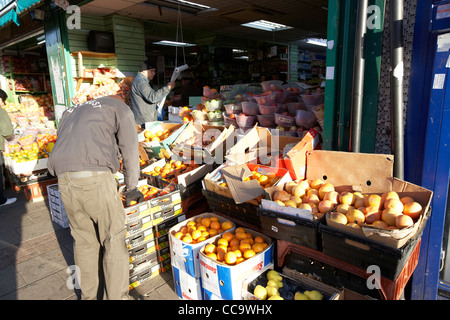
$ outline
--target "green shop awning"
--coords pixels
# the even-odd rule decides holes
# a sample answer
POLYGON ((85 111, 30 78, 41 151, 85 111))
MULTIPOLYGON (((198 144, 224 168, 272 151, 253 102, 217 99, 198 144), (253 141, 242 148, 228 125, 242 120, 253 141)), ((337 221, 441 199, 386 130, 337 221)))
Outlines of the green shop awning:
POLYGON ((34 6, 35 6, 44 0, 0 0, 0 28, 12 21, 13 22, 18 25, 20 24, 19 16, 34 6))

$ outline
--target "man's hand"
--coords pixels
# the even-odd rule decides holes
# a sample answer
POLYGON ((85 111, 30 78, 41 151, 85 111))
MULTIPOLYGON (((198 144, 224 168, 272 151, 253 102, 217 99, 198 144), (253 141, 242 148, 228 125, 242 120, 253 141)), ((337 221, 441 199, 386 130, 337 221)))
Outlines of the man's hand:
POLYGON ((131 201, 136 201, 136 203, 142 202, 144 198, 144 195, 136 188, 135 188, 131 190, 128 190, 123 193, 125 197, 127 207, 130 206, 131 201))
POLYGON ((172 81, 168 83, 168 86, 171 91, 175 86, 175 83, 176 82, 172 81))

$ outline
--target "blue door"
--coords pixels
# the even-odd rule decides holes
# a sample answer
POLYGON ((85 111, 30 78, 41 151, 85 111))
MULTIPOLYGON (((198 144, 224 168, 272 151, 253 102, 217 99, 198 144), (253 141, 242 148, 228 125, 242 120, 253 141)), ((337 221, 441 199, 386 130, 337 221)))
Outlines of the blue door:
MULTIPOLYGON (((412 66, 410 84, 415 93, 409 96, 407 123, 409 127, 405 134, 405 139, 411 138, 409 144, 410 152, 405 154, 412 156, 414 148, 416 153, 422 156, 421 165, 413 168, 414 162, 412 160, 407 171, 412 178, 415 174, 420 176, 420 185, 434 192, 431 206, 432 212, 423 235, 419 263, 413 276, 411 298, 419 300, 432 300, 437 299, 439 289, 448 291, 450 280, 450 260, 445 258, 449 244, 448 239, 448 200, 450 169, 450 82, 448 82, 450 65, 450 1, 441 1, 430 5, 428 9, 422 11, 418 4, 416 20, 416 24, 420 25, 422 16, 424 22, 419 32, 428 33, 414 44, 412 66), (414 137, 411 128, 415 129, 417 135, 424 133, 421 137, 414 137), (432 17, 431 21, 425 16, 428 12, 432 17), (421 138, 424 143, 417 143, 421 138), (429 78, 424 80, 420 77, 429 78), (417 99, 420 94, 422 98, 417 99)), ((415 161, 416 166, 421 161, 415 161)), ((404 175, 408 181, 408 175, 404 175)))

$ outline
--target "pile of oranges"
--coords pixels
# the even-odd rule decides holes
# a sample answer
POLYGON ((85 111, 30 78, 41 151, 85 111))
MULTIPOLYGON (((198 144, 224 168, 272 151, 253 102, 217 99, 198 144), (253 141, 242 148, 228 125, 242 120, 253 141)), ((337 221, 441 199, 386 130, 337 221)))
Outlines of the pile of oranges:
MULTIPOLYGON (((267 188, 273 186, 280 178, 275 175, 275 173, 270 172, 266 172, 262 173, 257 171, 258 170, 255 170, 251 171, 252 175, 247 177, 243 177, 243 181, 257 180, 262 188, 267 188)), ((228 187, 226 182, 223 182, 219 184, 224 187, 228 187)))
MULTIPOLYGON (((167 191, 158 189, 158 188, 148 185, 140 185, 142 186, 138 186, 138 190, 144 195, 143 201, 147 201, 154 198, 158 196, 161 196, 168 193, 167 191)), ((126 199, 122 193, 121 198, 121 199, 125 208, 126 200, 126 199)), ((129 207, 130 207, 137 204, 137 201, 133 200, 131 201, 130 202, 129 207)))
POLYGON ((224 232, 220 238, 214 243, 207 244, 204 249, 204 254, 211 259, 217 261, 230 265, 236 265, 252 257, 261 252, 267 247, 268 243, 265 242, 264 238, 259 235, 255 236, 241 227, 237 227, 233 233, 228 231, 224 232))
POLYGON ((153 170, 149 171, 143 171, 143 173, 156 177, 159 176, 164 179, 171 182, 178 184, 177 176, 188 172, 194 170, 200 166, 194 161, 187 162, 183 162, 179 160, 174 160, 172 159, 163 166, 156 166, 153 170))
POLYGON ((170 130, 166 129, 167 130, 158 130, 157 132, 153 133, 152 132, 148 130, 144 131, 144 134, 145 142, 151 142, 149 141, 159 142, 164 140, 169 136, 170 136, 172 132, 170 130))
POLYGON ((180 228, 180 230, 174 233, 174 237, 186 243, 192 244, 196 244, 206 240, 211 237, 215 236, 225 231, 233 228, 233 224, 229 221, 224 221, 220 222, 217 217, 211 216, 213 217, 198 217, 197 219, 188 221, 185 225, 180 228))

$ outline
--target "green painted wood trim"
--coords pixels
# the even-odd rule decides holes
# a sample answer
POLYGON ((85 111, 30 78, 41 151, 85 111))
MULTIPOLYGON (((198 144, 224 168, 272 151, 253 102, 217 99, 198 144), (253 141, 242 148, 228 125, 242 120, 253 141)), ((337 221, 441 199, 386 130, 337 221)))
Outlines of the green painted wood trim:
MULTIPOLYGON (((364 93, 363 102, 362 124, 361 133, 361 141, 360 152, 367 153, 374 153, 375 151, 377 122, 378 114, 378 104, 380 80, 381 57, 382 55, 383 36, 385 9, 385 0, 369 0, 369 6, 376 6, 380 11, 380 28, 368 28, 366 36, 365 47, 366 56, 365 61, 364 93)), ((369 17, 375 13, 373 12, 369 11, 369 17)))
POLYGON ((337 90, 338 86, 337 77, 339 69, 338 63, 339 53, 339 44, 340 40, 339 36, 340 18, 340 9, 339 0, 330 0, 328 4, 328 14, 327 37, 327 41, 331 44, 327 47, 326 56, 326 64, 327 70, 334 68, 334 72, 333 77, 327 77, 325 81, 325 98, 324 103, 325 107, 323 133, 323 149, 328 150, 335 150, 336 129, 335 125, 336 119, 337 97, 337 90))

